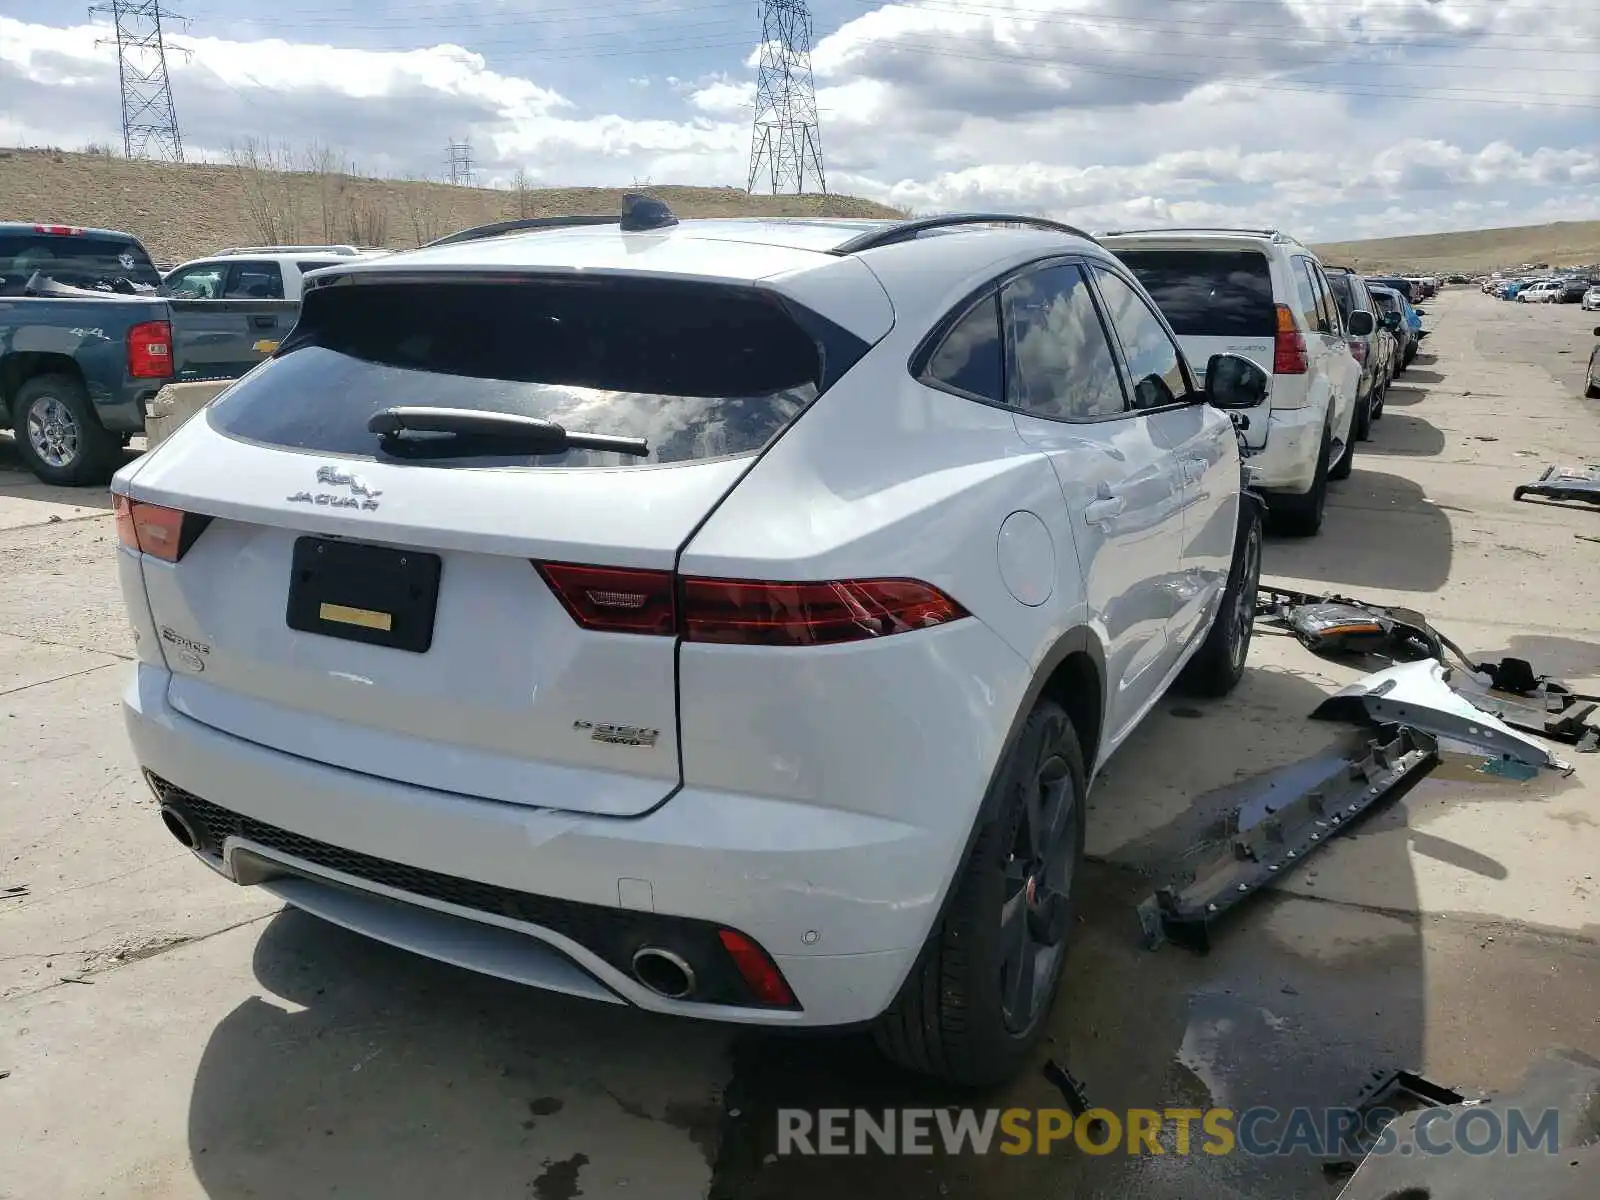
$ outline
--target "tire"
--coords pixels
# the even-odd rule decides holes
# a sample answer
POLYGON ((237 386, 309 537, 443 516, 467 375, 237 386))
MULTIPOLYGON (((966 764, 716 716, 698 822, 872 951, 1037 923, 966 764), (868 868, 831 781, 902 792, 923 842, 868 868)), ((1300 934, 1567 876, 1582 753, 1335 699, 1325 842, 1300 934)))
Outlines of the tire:
POLYGON ((105 483, 114 471, 118 446, 115 437, 103 429, 81 382, 61 373, 34 377, 19 387, 10 405, 18 454, 38 478, 47 483, 64 486, 86 486, 105 483))
POLYGON ((1268 497, 1269 511, 1280 531, 1290 536, 1309 537, 1319 533, 1324 519, 1332 442, 1331 426, 1325 425, 1312 484, 1308 492, 1298 495, 1279 492, 1268 497))
POLYGON ((1001 766, 984 808, 992 812, 981 828, 943 914, 894 1002, 873 1027, 874 1040, 885 1057, 908 1070, 964 1086, 985 1087, 1011 1079, 1022 1069, 1046 1025, 1074 927, 1075 893, 1081 878, 1086 817, 1086 774, 1078 736, 1066 711, 1051 699, 1040 699, 1001 766), (1052 791, 1064 802, 1053 810, 1057 835, 1049 863, 1023 861, 1016 852, 1028 845, 1029 811, 1051 810, 1051 802, 1030 804, 1027 799, 1052 791), (1005 1003, 1021 977, 1007 949, 1026 950, 1035 936, 1040 939, 1037 956, 1025 956, 1034 967, 1032 1000, 1025 1015, 1013 1020, 1005 1003), (1002 931, 1008 925, 1017 938, 1009 947, 1002 931), (1051 781, 1049 790, 1038 787, 1041 777, 1051 781))
POLYGON ((1263 525, 1258 504, 1242 503, 1239 529, 1229 579, 1217 613, 1202 645, 1185 667, 1179 681, 1184 690, 1196 696, 1221 697, 1232 691, 1243 677, 1250 643, 1262 562, 1263 525))
POLYGON ((1384 406, 1388 385, 1386 382, 1376 396, 1374 405, 1371 414, 1371 421, 1375 422, 1382 419, 1384 412, 1384 406))
POLYGON ((1364 403, 1360 404, 1352 423, 1352 441, 1365 441, 1370 439, 1374 407, 1377 401, 1378 386, 1375 382, 1364 403))
POLYGON ((1585 397, 1591 399, 1600 399, 1600 374, 1596 374, 1600 367, 1600 354, 1592 354, 1590 362, 1586 372, 1585 387, 1585 397))

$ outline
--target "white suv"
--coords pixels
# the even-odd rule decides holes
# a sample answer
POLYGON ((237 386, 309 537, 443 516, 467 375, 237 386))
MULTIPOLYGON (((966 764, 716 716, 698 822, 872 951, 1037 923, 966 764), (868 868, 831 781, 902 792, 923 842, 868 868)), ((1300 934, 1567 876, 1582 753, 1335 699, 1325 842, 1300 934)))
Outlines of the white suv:
POLYGON ((361 249, 347 245, 320 246, 278 246, 230 247, 208 257, 187 261, 163 276, 163 293, 181 299, 301 299, 306 276, 312 271, 387 252, 361 249))
POLYGON ((1311 536, 1321 530, 1328 482, 1349 476, 1357 439, 1351 435, 1361 372, 1346 339, 1371 333, 1371 326, 1347 330, 1318 258, 1305 246, 1283 233, 1267 230, 1171 229, 1107 233, 1098 239, 1136 273, 1176 331, 1191 361, 1202 364, 1219 351, 1247 356, 1273 375, 1270 397, 1251 418, 1244 438, 1255 452, 1251 462, 1278 524, 1288 533, 1311 536))
POLYGON ((874 1023, 889 1054, 916 1069, 975 1083, 1008 1075, 1037 1036, 1060 976, 1093 773, 1181 673, 1200 692, 1225 693, 1243 674, 1260 563, 1260 509, 1245 491, 1229 407, 1254 406, 1271 381, 1243 357, 1213 361, 1202 393, 1167 326, 1128 270, 1086 236, 1046 220, 984 216, 886 222, 677 220, 658 203, 636 199, 621 221, 472 237, 318 276, 294 332, 273 357, 114 480, 120 575, 139 655, 124 701, 128 731, 172 834, 224 876, 396 945, 530 985, 662 1012, 784 1027, 874 1023))

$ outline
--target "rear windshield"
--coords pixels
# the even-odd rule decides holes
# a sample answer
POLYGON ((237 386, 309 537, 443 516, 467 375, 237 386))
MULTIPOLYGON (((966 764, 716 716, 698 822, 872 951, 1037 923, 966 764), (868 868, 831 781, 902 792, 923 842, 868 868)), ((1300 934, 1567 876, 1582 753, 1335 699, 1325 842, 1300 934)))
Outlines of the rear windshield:
POLYGON ((11 231, 0 231, 0 295, 21 296, 28 281, 37 271, 60 284, 83 288, 109 287, 120 279, 152 287, 160 285, 160 277, 143 247, 133 239, 84 234, 77 235, 11 231))
POLYGON ((1273 337, 1277 327, 1268 259, 1257 251, 1129 250, 1117 252, 1117 256, 1132 269, 1179 335, 1231 337, 1273 337))
POLYGON ((387 458, 380 438, 367 429, 372 414, 395 405, 503 412, 554 421, 570 432, 644 438, 650 452, 643 456, 575 449, 558 454, 486 451, 422 459, 436 465, 579 467, 678 463, 758 451, 787 426, 825 388, 824 363, 835 375, 866 350, 865 343, 810 313, 808 323, 764 292, 642 280, 514 281, 359 283, 313 290, 305 300, 299 324, 278 354, 212 406, 209 419, 224 433, 276 446, 374 458, 387 458))

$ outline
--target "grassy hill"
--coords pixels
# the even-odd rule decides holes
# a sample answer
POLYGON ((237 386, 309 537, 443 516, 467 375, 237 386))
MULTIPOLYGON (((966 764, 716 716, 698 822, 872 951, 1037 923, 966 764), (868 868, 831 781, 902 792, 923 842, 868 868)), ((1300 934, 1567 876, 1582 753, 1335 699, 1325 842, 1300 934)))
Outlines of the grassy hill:
MULTIPOLYGON (((247 144, 229 165, 155 163, 96 153, 0 149, 0 219, 43 220, 127 230, 141 237, 158 263, 174 263, 230 245, 269 242, 352 243, 396 248, 411 247, 453 230, 510 217, 619 211, 623 188, 467 188, 426 181, 383 180, 363 176, 330 150, 314 148, 295 152, 247 144)), ((1405 269, 1433 273, 1482 271, 1529 262, 1600 263, 1600 220, 1326 244, 1315 247, 1324 260, 1368 271, 1405 269)), ((741 189, 652 185, 639 189, 664 199, 680 216, 819 215, 853 217, 906 215, 856 197, 747 195, 741 189)))
POLYGON ((1410 270, 1422 273, 1473 273, 1530 263, 1548 263, 1553 266, 1600 264, 1600 220, 1412 236, 1319 245, 1314 250, 1327 263, 1352 266, 1364 272, 1410 270))
MULTIPOLYGON (((249 147, 238 156, 239 165, 172 164, 51 150, 0 150, 0 220, 38 220, 125 230, 141 238, 157 263, 176 263, 232 244, 345 242, 396 248, 412 247, 454 230, 511 217, 620 211, 623 189, 514 187, 509 189, 471 188, 424 181, 380 180, 353 174, 332 154, 294 156, 295 171, 281 171, 288 155, 249 147)), ((850 217, 895 216, 896 211, 855 197, 749 195, 738 188, 652 186, 638 188, 662 199, 680 216, 820 215, 850 217)))

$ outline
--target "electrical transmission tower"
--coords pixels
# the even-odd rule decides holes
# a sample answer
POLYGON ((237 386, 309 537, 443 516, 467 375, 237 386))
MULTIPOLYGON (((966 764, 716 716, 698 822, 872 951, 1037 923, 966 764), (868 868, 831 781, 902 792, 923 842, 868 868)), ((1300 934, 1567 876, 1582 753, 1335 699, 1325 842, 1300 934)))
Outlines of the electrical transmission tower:
POLYGON ((805 0, 761 0, 762 38, 747 192, 755 193, 758 182, 770 183, 771 193, 805 193, 809 181, 814 191, 827 194, 811 61, 812 20, 805 0))
POLYGON ((115 30, 114 40, 118 57, 124 154, 129 158, 155 158, 183 162, 183 148, 168 75, 162 20, 179 18, 161 8, 160 0, 112 0, 89 8, 90 15, 109 15, 115 30))
POLYGON ((474 170, 470 142, 467 138, 460 141, 452 140, 447 147, 449 175, 449 182, 454 185, 474 186, 474 170))

